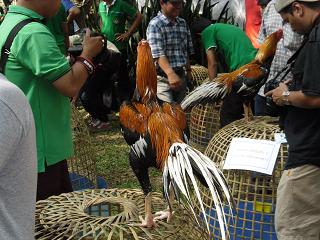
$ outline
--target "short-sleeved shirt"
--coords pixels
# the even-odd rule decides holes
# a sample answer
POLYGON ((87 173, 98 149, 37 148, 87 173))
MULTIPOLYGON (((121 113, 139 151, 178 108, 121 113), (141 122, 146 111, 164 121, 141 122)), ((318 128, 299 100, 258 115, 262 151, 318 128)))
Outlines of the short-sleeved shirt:
POLYGON ((257 50, 253 46, 250 40, 243 30, 237 27, 230 24, 216 23, 217 24, 212 24, 203 30, 201 34, 202 41, 206 52, 211 48, 215 48, 216 50, 221 52, 224 57, 224 59, 229 68, 229 72, 233 71, 246 64, 253 60, 256 54, 257 50))
POLYGON ((168 60, 171 67, 181 67, 186 65, 187 61, 189 55, 194 53, 190 31, 184 19, 177 17, 175 22, 170 21, 163 13, 159 12, 157 16, 151 20, 148 26, 147 31, 147 39, 150 45, 152 53, 153 58, 158 58, 162 56, 166 56, 168 60))
POLYGON ((116 41, 116 34, 121 32, 121 34, 125 32, 126 20, 133 20, 137 13, 137 9, 136 9, 127 3, 122 0, 114 0, 114 1, 109 8, 106 3, 102 1, 99 5, 99 14, 101 18, 102 23, 102 27, 101 31, 106 37, 110 41, 116 45, 119 50, 125 49, 127 42, 125 41, 116 41))
MULTIPOLYGON (((298 49, 302 42, 303 36, 292 31, 292 30, 289 24, 284 24, 280 14, 276 11, 275 6, 275 0, 272 0, 267 6, 264 11, 261 28, 259 34, 258 41, 260 44, 271 34, 279 29, 283 29, 283 38, 281 38, 277 45, 277 47, 270 69, 267 81, 274 79, 277 74, 286 66, 288 60, 294 53, 298 49)), ((264 96, 264 85, 259 91, 258 95, 264 96)), ((290 78, 290 76, 287 77, 290 78)))
POLYGON ((61 5, 58 12, 54 17, 50 18, 46 21, 46 25, 54 36, 56 40, 58 46, 62 53, 65 54, 66 52, 65 34, 66 34, 63 29, 62 24, 67 22, 67 14, 66 14, 64 6, 61 3, 61 5))
MULTIPOLYGON (((320 123, 320 108, 311 109, 301 108, 293 106, 288 106, 284 123, 286 136, 289 146, 289 151, 288 160, 285 169, 294 168, 306 164, 312 164, 320 167, 320 150, 319 146, 320 140, 320 133, 319 129, 320 123)), ((319 82, 320 70, 319 66, 320 60, 320 23, 310 33, 308 41, 300 51, 295 62, 292 72, 293 76, 293 80, 290 86, 290 90, 297 91, 301 91, 308 96, 320 97, 320 80, 319 82)))
MULTIPOLYGON (((32 22, 22 28, 13 41, 11 48, 11 53, 8 59, 4 73, 9 80, 15 84, 24 92, 28 99, 34 115, 36 130, 38 169, 39 172, 45 172, 45 164, 52 165, 73 155, 73 151, 70 119, 71 113, 69 98, 63 95, 51 84, 72 69, 68 62, 60 51, 53 36, 45 25, 37 22, 32 22)), ((9 11, 3 23, 0 27, 0 48, 2 47, 11 29, 18 23, 27 18, 42 19, 42 17, 33 11, 21 6, 10 6, 9 11)))

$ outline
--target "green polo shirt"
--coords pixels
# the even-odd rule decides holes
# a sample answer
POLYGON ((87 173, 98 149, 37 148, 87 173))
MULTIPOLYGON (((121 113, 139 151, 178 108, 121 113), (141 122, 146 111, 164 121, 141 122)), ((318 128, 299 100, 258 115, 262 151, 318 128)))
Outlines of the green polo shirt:
POLYGON ((253 46, 250 40, 244 31, 237 27, 233 25, 229 24, 215 23, 217 24, 212 24, 203 30, 201 34, 202 41, 205 48, 206 52, 211 48, 215 48, 222 53, 225 59, 224 59, 229 68, 230 73, 231 72, 248 63, 255 57, 257 50, 253 46))
MULTIPOLYGON (((45 163, 49 166, 69 157, 73 154, 70 117, 71 118, 69 98, 58 92, 52 83, 68 72, 70 68, 69 64, 58 48, 54 37, 45 25, 37 22, 32 22, 25 26, 17 35, 13 42, 4 73, 8 79, 19 87, 26 95, 31 105, 34 116, 36 128, 37 153, 38 163, 38 172, 45 172, 45 163)), ((3 23, 0 27, 0 47, 1 49, 9 33, 14 26, 21 21, 27 18, 43 19, 43 18, 33 11, 20 6, 10 6, 9 11, 3 23)))
POLYGON ((106 3, 102 1, 99 5, 99 14, 101 18, 102 23, 102 27, 101 31, 106 37, 110 41, 115 44, 120 51, 126 47, 127 42, 121 42, 114 40, 116 39, 115 34, 118 33, 125 33, 126 20, 133 20, 137 13, 136 9, 127 3, 122 0, 115 0, 115 2, 109 8, 106 3))
POLYGON ((58 46, 63 54, 66 54, 65 33, 66 34, 63 29, 62 24, 67 22, 67 15, 64 6, 61 4, 60 8, 58 12, 54 17, 50 18, 46 21, 46 25, 54 36, 56 40, 58 46))

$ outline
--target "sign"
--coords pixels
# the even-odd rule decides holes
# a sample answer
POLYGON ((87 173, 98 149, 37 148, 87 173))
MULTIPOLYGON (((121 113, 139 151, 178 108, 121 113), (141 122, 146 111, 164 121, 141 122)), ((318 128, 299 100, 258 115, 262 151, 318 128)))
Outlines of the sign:
POLYGON ((230 145, 225 162, 223 169, 239 169, 260 172, 265 174, 272 175, 272 174, 278 154, 280 146, 281 144, 273 141, 265 140, 258 140, 246 138, 233 138, 230 145))

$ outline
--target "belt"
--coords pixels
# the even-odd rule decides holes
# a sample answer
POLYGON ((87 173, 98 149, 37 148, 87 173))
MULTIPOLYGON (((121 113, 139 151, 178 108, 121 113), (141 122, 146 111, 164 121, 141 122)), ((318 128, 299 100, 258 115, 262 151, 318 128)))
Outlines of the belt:
MULTIPOLYGON (((184 75, 185 73, 184 67, 174 67, 172 68, 175 73, 179 76, 180 76, 180 77, 184 75)), ((157 67, 157 75, 167 78, 167 76, 165 72, 159 67, 157 67)))

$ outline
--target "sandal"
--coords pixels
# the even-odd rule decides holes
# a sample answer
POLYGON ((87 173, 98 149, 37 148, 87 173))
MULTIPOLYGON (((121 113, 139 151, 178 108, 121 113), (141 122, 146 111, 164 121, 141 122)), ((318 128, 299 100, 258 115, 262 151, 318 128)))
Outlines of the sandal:
POLYGON ((110 123, 108 122, 103 122, 97 119, 98 120, 93 121, 91 126, 89 126, 90 132, 94 133, 101 132, 105 131, 110 129, 110 123))

